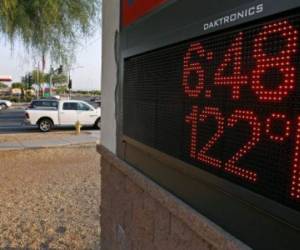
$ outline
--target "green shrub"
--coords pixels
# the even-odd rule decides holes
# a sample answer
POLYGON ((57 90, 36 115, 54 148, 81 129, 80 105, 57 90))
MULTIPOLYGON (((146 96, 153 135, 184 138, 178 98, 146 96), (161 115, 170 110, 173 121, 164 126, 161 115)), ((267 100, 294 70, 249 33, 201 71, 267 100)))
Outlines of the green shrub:
POLYGON ((13 102, 17 103, 20 102, 20 98, 18 97, 12 96, 14 97, 10 97, 10 101, 13 102))

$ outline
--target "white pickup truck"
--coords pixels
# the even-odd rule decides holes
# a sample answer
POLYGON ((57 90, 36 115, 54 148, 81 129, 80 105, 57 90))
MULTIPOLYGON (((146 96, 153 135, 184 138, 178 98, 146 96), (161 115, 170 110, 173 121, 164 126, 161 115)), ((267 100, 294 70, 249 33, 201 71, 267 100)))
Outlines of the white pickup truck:
POLYGON ((32 101, 28 108, 26 109, 25 114, 25 124, 32 125, 37 125, 42 132, 46 132, 50 131, 53 127, 58 126, 74 126, 78 120, 82 126, 93 126, 100 129, 101 119, 101 108, 95 108, 91 105, 86 102, 77 100, 66 100, 62 101, 54 100, 38 100, 32 101))

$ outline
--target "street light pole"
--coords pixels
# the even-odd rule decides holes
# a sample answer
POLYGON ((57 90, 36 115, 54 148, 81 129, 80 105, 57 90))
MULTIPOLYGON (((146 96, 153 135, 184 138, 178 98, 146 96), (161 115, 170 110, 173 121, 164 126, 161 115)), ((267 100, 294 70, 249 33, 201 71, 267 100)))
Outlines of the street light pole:
POLYGON ((70 101, 71 99, 71 91, 70 84, 69 84, 71 79, 70 75, 70 71, 69 69, 68 76, 68 82, 69 96, 70 101))
POLYGON ((52 91, 53 83, 52 85, 53 78, 52 71, 50 74, 50 80, 49 78, 50 86, 50 96, 52 96, 52 91))
POLYGON ((85 68, 82 66, 74 66, 76 67, 69 68, 68 81, 69 95, 69 99, 71 99, 72 84, 71 74, 70 76, 71 71, 76 69, 85 68))
POLYGON ((39 75, 39 66, 38 66, 36 74, 38 90, 37 93, 37 99, 39 99, 40 94, 40 90, 39 75))

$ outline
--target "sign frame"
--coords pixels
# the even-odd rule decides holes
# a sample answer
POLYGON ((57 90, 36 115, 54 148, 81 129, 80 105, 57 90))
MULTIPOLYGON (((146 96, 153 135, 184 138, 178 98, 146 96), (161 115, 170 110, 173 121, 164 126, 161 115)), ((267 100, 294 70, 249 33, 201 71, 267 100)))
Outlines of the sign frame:
POLYGON ((232 8, 225 12, 221 12, 210 18, 200 18, 188 26, 183 26, 162 35, 150 35, 140 40, 135 40, 136 36, 140 36, 139 31, 158 16, 163 15, 170 9, 175 8, 178 1, 174 1, 165 8, 155 10, 151 15, 138 20, 135 24, 122 29, 120 35, 120 57, 117 61, 119 69, 117 91, 117 105, 116 109, 117 117, 117 135, 118 143, 117 151, 119 157, 133 166, 163 187, 176 195, 199 212, 251 246, 270 247, 270 241, 274 238, 273 249, 280 249, 287 246, 297 249, 295 244, 300 228, 300 214, 296 211, 235 184, 192 166, 124 135, 123 130, 123 106, 124 70, 124 60, 129 57, 150 51, 196 37, 216 33, 220 31, 234 29, 246 23, 255 22, 263 19, 267 20, 273 16, 300 7, 300 3, 292 0, 274 2, 270 0, 255 1, 232 8), (198 29, 206 23, 215 18, 248 8, 255 4, 264 4, 264 12, 254 16, 210 30, 198 29), (257 226, 230 224, 230 219, 220 217, 212 207, 218 199, 223 201, 226 212, 236 206, 235 213, 231 218, 239 220, 251 218, 257 226), (198 197, 204 198, 202 204, 193 200, 198 195, 189 187, 184 187, 175 182, 180 180, 184 183, 191 182, 194 188, 198 187, 207 190, 214 198, 208 197, 200 191, 198 197), (246 235, 246 231, 257 230, 266 237, 266 242, 259 242, 260 235, 246 235), (281 229, 282 235, 278 234, 275 229, 281 229), (169 174, 174 180, 164 176, 169 174), (285 240, 280 239, 284 234, 285 240), (179 179, 178 172, 181 175, 179 179))

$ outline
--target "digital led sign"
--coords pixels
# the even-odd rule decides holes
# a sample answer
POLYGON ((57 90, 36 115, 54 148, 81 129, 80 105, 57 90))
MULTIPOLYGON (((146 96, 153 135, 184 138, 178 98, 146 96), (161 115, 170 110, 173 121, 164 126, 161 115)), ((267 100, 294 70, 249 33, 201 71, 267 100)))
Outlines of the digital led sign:
POLYGON ((300 36, 300 15, 290 15, 202 37, 196 38, 125 59, 124 75, 123 112, 124 117, 123 126, 124 134, 136 140, 197 167, 203 169, 296 210, 300 211, 300 36))

